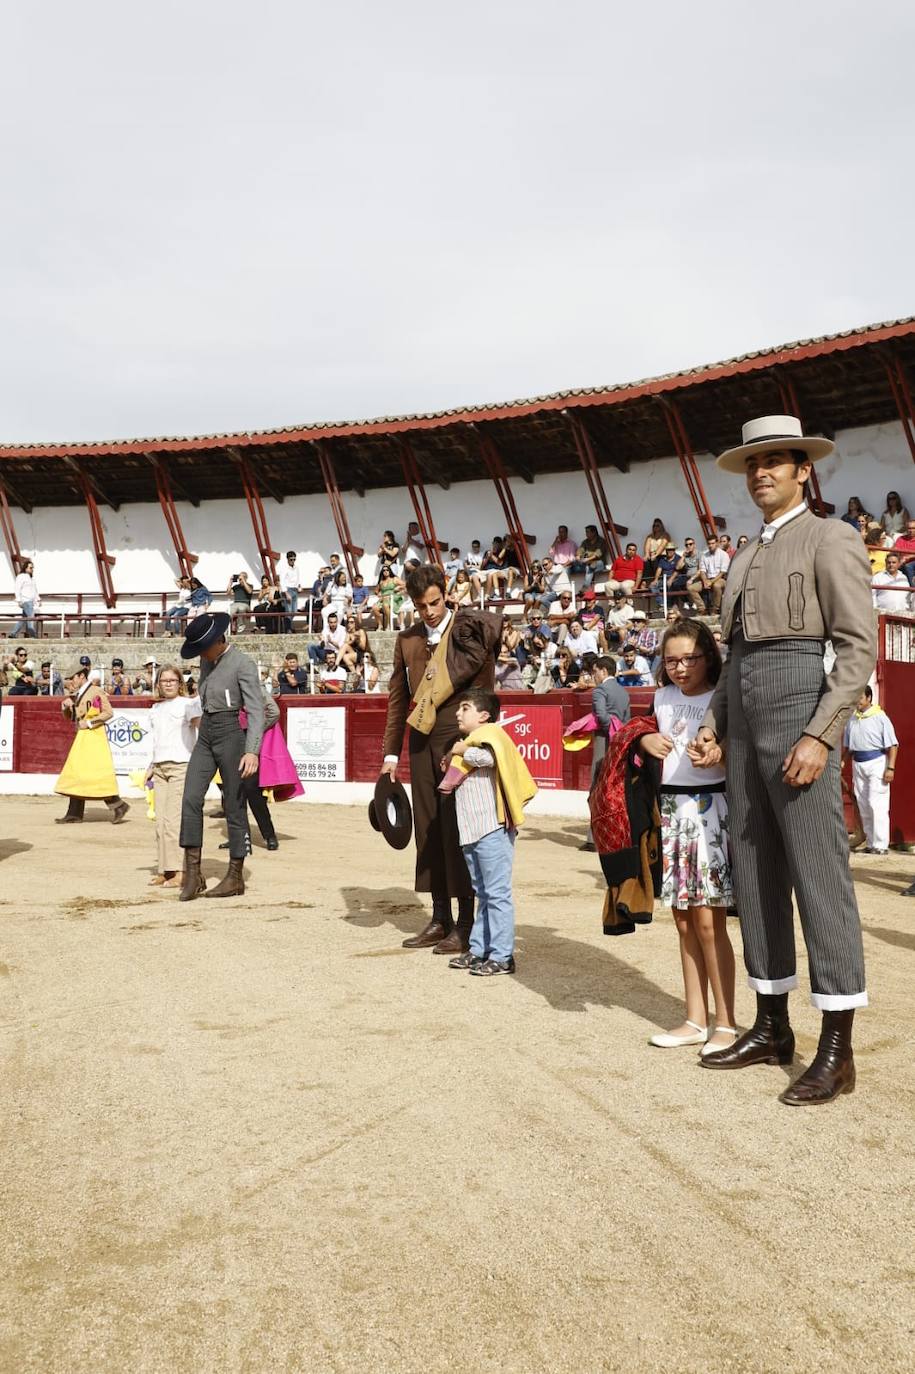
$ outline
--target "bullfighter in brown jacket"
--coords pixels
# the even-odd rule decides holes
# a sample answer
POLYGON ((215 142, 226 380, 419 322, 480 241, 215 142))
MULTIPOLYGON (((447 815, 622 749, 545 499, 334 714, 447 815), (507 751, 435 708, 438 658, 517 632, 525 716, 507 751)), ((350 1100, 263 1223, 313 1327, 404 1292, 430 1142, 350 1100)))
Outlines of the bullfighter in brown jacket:
POLYGON ((441 763, 459 735, 456 713, 461 691, 474 686, 493 691, 496 655, 501 636, 502 615, 467 609, 451 611, 445 603, 445 577, 439 566, 427 565, 413 569, 406 577, 406 587, 421 620, 397 636, 389 690, 382 773, 395 776, 407 724, 416 850, 416 891, 432 894, 432 917, 422 932, 402 942, 406 948, 432 947, 435 954, 466 952, 473 920, 473 888, 459 843, 454 797, 437 791, 442 778, 441 763), (452 918, 451 899, 458 898, 457 923, 452 918))

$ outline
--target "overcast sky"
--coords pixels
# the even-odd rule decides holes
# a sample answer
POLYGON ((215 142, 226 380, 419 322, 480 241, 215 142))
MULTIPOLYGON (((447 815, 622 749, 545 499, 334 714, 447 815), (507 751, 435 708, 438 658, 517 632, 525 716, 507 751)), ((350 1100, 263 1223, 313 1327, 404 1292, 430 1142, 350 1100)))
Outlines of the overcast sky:
POLYGON ((0 218, 0 442, 199 433, 424 410, 633 379, 803 337, 915 313, 913 161, 915 10, 909 0, 784 0, 627 4, 604 0, 470 0, 444 5, 417 0, 160 0, 143 6, 119 0, 48 0, 5 7, 2 110, 3 212, 0 218))

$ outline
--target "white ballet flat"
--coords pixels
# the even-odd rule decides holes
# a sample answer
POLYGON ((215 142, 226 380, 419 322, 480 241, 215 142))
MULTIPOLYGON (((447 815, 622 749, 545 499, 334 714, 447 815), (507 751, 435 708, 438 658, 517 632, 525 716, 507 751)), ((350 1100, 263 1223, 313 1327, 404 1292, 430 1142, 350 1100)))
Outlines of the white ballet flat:
POLYGON ((652 1046, 664 1048, 672 1048, 696 1045, 704 1045, 708 1038, 709 1034, 708 1027, 704 1028, 688 1019, 685 1024, 694 1027, 695 1033, 684 1036, 680 1036, 669 1033, 659 1033, 651 1036, 649 1042, 652 1046))
MULTIPOLYGON (((701 1057, 705 1057, 730 1048, 730 1046, 713 1045, 705 1043, 700 1052, 701 1057)), ((737 1028, 721 1025, 716 1025, 714 1033, 720 1032, 728 1034, 736 1039, 739 1033, 737 1028)))

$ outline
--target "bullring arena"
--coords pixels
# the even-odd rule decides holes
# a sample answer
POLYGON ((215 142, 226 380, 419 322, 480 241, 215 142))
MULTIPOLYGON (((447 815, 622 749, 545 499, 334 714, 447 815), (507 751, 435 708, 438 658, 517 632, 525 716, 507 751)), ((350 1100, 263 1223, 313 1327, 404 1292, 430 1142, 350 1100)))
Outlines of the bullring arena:
MULTIPOLYGON (((401 946, 429 918, 428 898, 413 893, 413 850, 394 851, 368 824, 365 807, 380 765, 384 693, 302 694, 282 704, 283 722, 307 795, 274 810, 280 849, 268 854, 255 835, 244 896, 185 904, 147 884, 156 863, 152 824, 129 774, 141 766, 148 694, 117 701, 112 744, 130 816, 115 828, 92 803, 82 827, 55 827, 65 802, 50 794, 71 740, 53 697, 3 697, 0 749, 0 1019, 4 1108, 0 1369, 12 1371, 707 1371, 745 1371, 908 1370, 913 1333, 911 1000, 915 859, 912 619, 904 606, 880 616, 876 686, 901 738, 888 855, 852 854, 873 1003, 857 1020, 858 1090, 820 1111, 789 1112, 776 1102, 789 1070, 701 1074, 694 1052, 658 1053, 647 1036, 681 1017, 682 988, 670 912, 659 905, 652 925, 612 941, 601 932, 604 879, 585 841, 590 758, 562 751, 561 733, 590 703, 587 691, 505 695, 541 790, 520 834, 515 870, 518 973, 491 986, 449 970, 446 960, 401 946)), ((84 652, 109 685, 115 656, 131 676, 176 656, 161 627, 178 575, 193 570, 223 599, 233 572, 273 576, 282 550, 298 549, 306 587, 296 619, 237 640, 265 669, 292 645, 304 660, 318 636, 307 588, 332 548, 371 584, 380 533, 411 522, 428 559, 506 532, 522 564, 547 548, 560 521, 576 533, 594 522, 610 547, 643 539, 656 515, 677 535, 757 531, 758 516, 712 464, 746 417, 783 407, 837 442, 810 501, 824 518, 841 514, 851 494, 878 513, 890 486, 915 508, 915 426, 908 381, 915 363, 915 323, 903 320, 630 386, 451 413, 256 435, 0 448, 0 493, 8 558, 0 593, 2 629, 14 628, 14 569, 33 558, 43 598, 29 657, 68 674, 84 652)), ((802 962, 794 1075, 814 1054, 818 1027, 802 962)), ((203 874, 222 875, 224 822, 206 819, 203 874)), ((377 631, 377 661, 389 673, 394 634, 377 631)), ((752 1021, 752 997, 739 978, 738 1024, 752 1021)), ((633 710, 646 709, 651 690, 634 688, 633 710)))

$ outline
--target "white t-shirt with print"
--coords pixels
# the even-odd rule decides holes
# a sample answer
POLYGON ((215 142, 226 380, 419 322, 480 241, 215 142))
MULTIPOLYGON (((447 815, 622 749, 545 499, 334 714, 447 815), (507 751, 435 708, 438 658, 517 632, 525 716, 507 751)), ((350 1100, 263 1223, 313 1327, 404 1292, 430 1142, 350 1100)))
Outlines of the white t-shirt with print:
POLYGON ((701 726, 713 694, 713 688, 696 696, 686 696, 677 686, 669 685, 659 688, 655 695, 653 712, 657 720, 659 732, 673 739, 674 747, 663 761, 662 785, 682 787, 706 787, 724 781, 725 774, 723 766, 701 769, 694 767, 686 752, 686 745, 692 741, 701 726))

